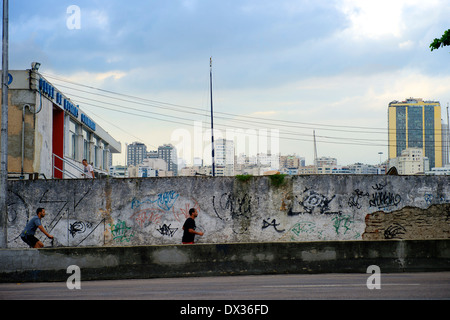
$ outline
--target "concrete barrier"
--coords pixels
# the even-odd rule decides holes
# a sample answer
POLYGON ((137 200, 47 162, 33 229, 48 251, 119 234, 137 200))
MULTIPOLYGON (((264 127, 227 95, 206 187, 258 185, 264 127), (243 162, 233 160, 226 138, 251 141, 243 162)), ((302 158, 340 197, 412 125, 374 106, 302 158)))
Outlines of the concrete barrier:
MULTIPOLYGON (((67 247, 169 245, 181 243, 183 224, 191 207, 198 208, 199 214, 196 223, 199 230, 204 232, 204 236, 195 240, 201 243, 295 242, 311 241, 372 240, 395 239, 410 240, 450 238, 450 176, 329 175, 310 175, 306 176, 281 176, 274 182, 272 177, 252 177, 245 179, 230 177, 189 177, 118 179, 30 181, 8 181, 8 248, 26 248, 19 235, 38 207, 45 207, 47 214, 42 222, 47 231, 56 237, 61 245, 67 247)), ((39 231, 37 235, 48 247, 49 241, 39 231)))
POLYGON ((213 244, 101 247, 56 248, 40 249, 10 249, 0 250, 0 282, 31 282, 66 281, 70 275, 66 269, 73 264, 81 269, 81 280, 135 279, 171 277, 238 275, 269 274, 332 273, 365 273, 369 265, 378 265, 382 272, 409 272, 450 271, 450 239, 441 240, 392 240, 370 241, 345 241, 253 243, 235 243, 213 244))

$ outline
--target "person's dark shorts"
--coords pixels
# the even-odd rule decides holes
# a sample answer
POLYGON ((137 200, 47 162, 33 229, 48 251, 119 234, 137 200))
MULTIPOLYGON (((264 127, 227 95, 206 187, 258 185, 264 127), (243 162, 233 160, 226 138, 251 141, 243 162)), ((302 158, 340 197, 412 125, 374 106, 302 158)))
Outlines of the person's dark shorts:
POLYGON ((36 244, 39 240, 33 235, 28 235, 24 236, 21 236, 21 239, 32 248, 34 248, 36 244))

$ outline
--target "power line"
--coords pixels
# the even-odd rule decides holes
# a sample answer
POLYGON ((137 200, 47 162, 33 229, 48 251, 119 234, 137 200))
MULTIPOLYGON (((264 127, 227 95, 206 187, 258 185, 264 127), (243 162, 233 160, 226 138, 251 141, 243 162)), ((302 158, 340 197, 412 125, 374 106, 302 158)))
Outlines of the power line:
MULTIPOLYGON (((174 123, 187 126, 191 126, 192 124, 172 120, 156 118, 156 117, 132 113, 128 111, 124 111, 102 106, 87 103, 85 104, 93 107, 100 108, 125 114, 153 119, 167 122, 174 123)), ((346 145, 368 146, 373 147, 387 147, 390 145, 381 143, 376 144, 374 143, 354 143, 350 142, 334 141, 318 140, 318 142, 323 143, 346 145)), ((311 142, 311 139, 305 139, 285 137, 278 137, 283 140, 300 141, 311 142)), ((318 136, 324 139, 343 139, 341 138, 330 137, 324 136, 318 136)), ((258 133, 254 132, 247 132, 243 135, 254 135, 258 136, 258 133)), ((224 127, 230 127, 226 126, 219 124, 219 126, 224 127)), ((409 141, 409 143, 413 143, 418 141, 409 141)), ((437 150, 442 148, 435 147, 436 151, 437 150)), ((280 132, 280 134, 288 134, 286 133, 280 132)), ((241 129, 243 128, 237 127, 235 127, 241 129)))
MULTIPOLYGON (((44 75, 59 81, 61 81, 102 92, 138 100, 134 101, 130 100, 87 91, 64 85, 59 84, 59 86, 76 91, 119 101, 168 110, 172 111, 204 116, 204 110, 198 108, 189 107, 142 98, 93 87, 62 79, 52 75, 44 75), (193 110, 201 110, 202 113, 196 112, 193 110)), ((356 128, 361 129, 380 130, 376 128, 349 126, 328 125, 273 119, 266 119, 258 117, 246 116, 229 113, 219 112, 215 112, 217 113, 235 117, 242 117, 250 119, 256 119, 261 121, 250 121, 220 116, 215 116, 215 118, 221 119, 232 122, 242 122, 246 127, 242 127, 220 124, 220 126, 228 128, 235 128, 243 130, 248 130, 250 126, 255 126, 259 124, 271 126, 276 125, 272 123, 266 123, 271 121, 276 122, 284 127, 307 130, 310 130, 314 128, 304 128, 290 123, 319 126, 324 126, 321 130, 341 132, 380 134, 387 134, 387 132, 372 132, 353 130, 330 129, 334 127, 341 128, 356 128)), ((317 136, 320 138, 338 141, 318 141, 322 143, 330 143, 356 145, 386 147, 390 145, 383 143, 387 139, 370 139, 341 137, 317 136)), ((88 105, 113 111, 122 112, 118 110, 93 104, 84 100, 92 101, 103 104, 113 105, 120 108, 125 108, 124 106, 73 94, 73 96, 82 99, 82 103, 88 105)), ((163 114, 135 108, 126 107, 127 110, 126 114, 143 117, 141 115, 128 112, 132 110, 140 112, 174 119, 196 121, 193 119, 186 119, 186 117, 178 117, 173 115, 163 114)), ((280 134, 286 135, 303 136, 312 137, 312 135, 289 131, 284 130, 280 130, 280 134)), ((178 124, 185 125, 190 125, 180 121, 163 119, 149 116, 145 116, 146 118, 178 124)), ((310 139, 304 139, 284 137, 279 138, 285 139, 310 142, 310 139)))
MULTIPOLYGON (((274 122, 285 127, 299 129, 311 130, 322 126, 321 130, 340 132, 371 134, 385 134, 394 129, 383 128, 378 128, 354 126, 331 125, 275 119, 266 119, 259 117, 241 115, 216 111, 215 114, 219 114, 226 115, 227 117, 215 115, 216 118, 234 122, 243 122, 247 125, 254 125, 259 124, 271 126, 276 125, 269 122, 274 122), (331 129, 334 128, 349 128, 371 130, 382 130, 381 132, 375 131, 348 130, 340 129, 331 129), (258 121, 253 120, 250 122, 240 119, 236 119, 236 117, 260 120, 258 121), (302 127, 298 124, 309 126, 311 127, 302 127)), ((196 114, 201 116, 205 116, 205 110, 198 108, 191 107, 142 98, 93 87, 67 80, 51 75, 45 75, 51 78, 79 86, 123 97, 126 97, 138 100, 143 102, 139 102, 121 98, 113 97, 106 95, 83 90, 60 84, 59 86, 80 92, 86 93, 92 95, 104 97, 120 101, 172 111, 192 114, 196 114)), ((408 131, 424 131, 420 128, 416 129, 410 127, 408 131)), ((368 139, 366 140, 381 141, 378 139, 368 139)), ((93 100, 97 102, 104 103, 104 101, 93 100)), ((433 133, 440 130, 437 129, 432 131, 433 133)), ((76 96, 81 98, 88 99, 90 98, 76 96)))
MULTIPOLYGON (((180 117, 143 110, 135 108, 125 107, 121 105, 116 104, 112 103, 108 103, 108 105, 112 105, 127 110, 126 114, 141 116, 141 115, 129 112, 129 110, 132 110, 144 113, 171 118, 182 120, 186 120, 195 121, 194 119, 187 119, 184 117, 180 117)), ((378 139, 350 138, 323 136, 324 135, 318 135, 317 137, 325 139, 342 140, 352 141, 371 142, 379 142, 373 146, 387 146, 384 144, 379 143, 387 140, 385 139, 382 140, 378 139)), ((78 100, 86 105, 93 106, 93 107, 102 108, 113 111, 119 111, 119 110, 102 106, 84 101, 86 100, 101 103, 105 102, 76 95, 73 96, 84 100, 78 100)), ((311 134, 305 134, 289 131, 280 131, 281 134, 299 136, 304 136, 311 137, 311 134)), ((185 125, 191 125, 186 123, 172 120, 163 119, 152 117, 147 116, 147 118, 185 125)), ((244 130, 248 130, 248 128, 240 127, 236 126, 219 124, 220 126, 229 128, 230 127, 244 130)), ((372 145, 365 143, 359 143, 355 145, 372 145)), ((344 143, 347 144, 354 144, 352 143, 344 143)), ((299 141, 302 141, 300 138, 299 141)), ((308 141, 310 140, 303 140, 308 141)))
MULTIPOLYGON (((128 111, 123 111, 80 100, 78 100, 85 105, 98 108, 102 108, 106 110, 120 112, 135 116, 144 117, 151 119, 163 121, 178 124, 189 126, 192 125, 187 123, 174 120, 164 119, 159 118, 152 116, 147 116, 130 112, 129 110, 132 110, 144 113, 183 120, 189 120, 194 122, 194 119, 190 119, 152 112, 144 110, 133 108, 127 108, 126 109, 128 111)), ((346 138, 323 136, 317 136, 324 139, 331 139, 340 140, 345 139, 351 141, 380 141, 371 139, 346 138)), ((345 144, 373 146, 385 146, 382 144, 355 143, 345 142, 330 142, 322 140, 319 142, 345 144)), ((220 127, 240 129, 243 130, 247 130, 247 134, 254 135, 258 133, 248 132, 248 128, 241 127, 229 125, 225 125, 218 123, 220 127)), ((310 134, 304 134, 286 131, 280 131, 280 134, 301 136, 305 136, 310 137, 310 134)), ((285 139, 301 141, 311 141, 308 139, 299 139, 284 137, 279 138, 285 139)), ((101 103, 101 101, 86 98, 75 95, 72 96, 101 103)), ((121 108, 125 109, 126 108, 118 105, 109 103, 111 105, 121 108)))
MULTIPOLYGON (((179 117, 171 115, 152 112, 135 108, 126 107, 127 110, 132 110, 140 112, 147 113, 160 116, 172 118, 183 120, 187 120, 196 121, 193 119, 187 119, 184 117, 179 117)), ((317 137, 328 139, 346 139, 352 141, 372 141, 376 142, 383 141, 385 140, 372 139, 350 138, 346 138, 323 136, 319 136, 317 137)), ((93 101, 99 103, 107 103, 98 100, 72 94, 72 96, 77 98, 84 99, 82 100, 78 100, 86 105, 89 105, 95 107, 102 107, 91 103, 84 100, 93 101)), ((310 134, 306 134, 298 133, 290 131, 281 131, 282 134, 304 136, 310 136, 310 134)), ((240 129, 249 129, 247 128, 229 125, 225 127, 230 127, 240 129)), ((116 104, 112 103, 108 103, 108 105, 112 105, 121 108, 126 108, 121 105, 116 104)), ((221 117, 220 116, 215 118, 225 119, 229 121, 234 121, 227 118, 221 117)), ((168 121, 177 124, 185 124, 178 121, 168 121)), ((153 119, 167 121, 162 119, 153 117, 146 117, 153 119)), ((245 125, 254 125, 254 123, 250 123, 246 122, 245 125)), ((115 109, 104 107, 106 109, 114 111, 115 109)), ((132 115, 140 116, 136 114, 132 114, 132 115)), ((193 114, 198 114, 197 112, 193 114)), ((242 121, 241 119, 237 121, 242 121)), ((225 125, 221 125, 221 126, 225 126, 225 125)))
MULTIPOLYGON (((117 98, 113 98, 109 96, 94 93, 62 85, 59 86, 68 88, 82 92, 93 94, 109 98, 121 100, 121 101, 134 103, 180 112, 187 112, 198 111, 202 112, 201 115, 204 115, 204 110, 200 108, 186 106, 143 98, 107 90, 86 85, 63 79, 54 75, 42 74, 47 77, 78 86, 102 92, 146 102, 147 103, 140 103, 133 101, 117 98)), ((334 128, 348 128, 374 130, 386 130, 386 128, 379 128, 355 126, 338 125, 334 125, 302 122, 290 120, 272 119, 266 119, 259 117, 229 113, 225 112, 215 111, 215 115, 218 114, 226 115, 232 117, 239 117, 270 122, 274 122, 286 125, 286 123, 301 125, 305 125, 317 127, 334 128)), ((219 118, 216 115, 215 118, 219 118)))

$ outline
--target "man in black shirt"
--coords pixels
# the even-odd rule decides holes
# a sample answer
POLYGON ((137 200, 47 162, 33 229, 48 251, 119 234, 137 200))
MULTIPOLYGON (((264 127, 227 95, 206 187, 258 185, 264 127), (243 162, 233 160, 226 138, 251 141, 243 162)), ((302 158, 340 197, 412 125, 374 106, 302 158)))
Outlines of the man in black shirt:
POLYGON ((196 225, 194 220, 198 215, 198 211, 194 208, 190 208, 189 213, 190 217, 186 220, 183 226, 184 234, 183 232, 182 243, 185 244, 193 244, 194 242, 195 235, 203 236, 204 233, 195 231, 196 227, 196 225))

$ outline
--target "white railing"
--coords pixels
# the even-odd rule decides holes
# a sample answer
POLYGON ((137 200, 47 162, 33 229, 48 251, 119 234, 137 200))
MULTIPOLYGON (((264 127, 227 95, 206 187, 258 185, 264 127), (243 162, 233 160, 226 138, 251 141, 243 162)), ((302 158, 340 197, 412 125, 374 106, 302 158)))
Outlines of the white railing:
POLYGON ((55 176, 55 171, 61 172, 62 174, 62 178, 65 179, 78 179, 82 177, 82 174, 84 174, 84 170, 83 170, 79 167, 66 159, 60 157, 54 154, 53 153, 52 162, 52 177, 54 180, 55 176), (55 164, 56 160, 54 159, 60 159, 63 163, 63 168, 57 168, 55 164), (65 169, 69 166, 70 170, 70 171, 65 169), (80 173, 80 175, 76 176, 78 175, 74 173, 80 173))

